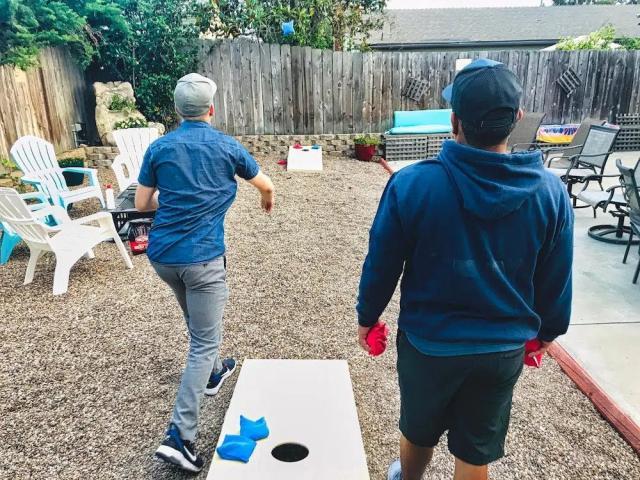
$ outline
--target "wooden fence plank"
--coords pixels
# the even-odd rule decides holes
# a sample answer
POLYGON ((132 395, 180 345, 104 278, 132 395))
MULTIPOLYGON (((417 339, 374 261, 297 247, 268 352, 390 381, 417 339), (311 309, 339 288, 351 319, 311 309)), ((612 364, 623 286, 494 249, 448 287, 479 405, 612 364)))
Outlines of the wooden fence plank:
POLYGON ((305 133, 310 134, 314 133, 315 123, 315 115, 313 91, 313 75, 312 71, 313 67, 313 50, 309 47, 304 47, 304 87, 305 133))
POLYGON ((318 134, 324 133, 324 124, 322 98, 323 98, 322 91, 323 90, 322 83, 322 51, 318 49, 312 49, 312 65, 313 99, 313 109, 314 115, 313 128, 313 133, 318 134))
POLYGON ((364 81, 364 54, 360 52, 353 52, 353 69, 352 73, 353 83, 353 104, 353 132, 363 132, 365 129, 363 123, 363 114, 365 98, 365 92, 368 84, 364 81))
POLYGON ((242 74, 240 76, 242 109, 243 108, 245 122, 243 131, 246 135, 256 131, 256 127, 254 117, 254 103, 255 103, 252 91, 251 72, 250 62, 251 62, 250 50, 251 40, 243 40, 240 42, 241 46, 241 70, 242 74))
POLYGON ((305 132, 304 117, 304 79, 303 48, 295 46, 291 48, 291 75, 292 79, 293 105, 293 111, 294 133, 301 134, 305 132))
POLYGON ((250 45, 250 50, 249 54, 250 58, 251 78, 251 89, 253 96, 253 100, 252 104, 253 108, 253 117, 255 125, 254 131, 257 135, 265 132, 265 128, 263 102, 262 81, 262 74, 260 52, 260 45, 256 42, 252 42, 250 45))
POLYGON ((343 85, 343 109, 344 113, 343 122, 343 131, 346 133, 352 133, 356 131, 354 125, 353 94, 355 87, 354 88, 353 65, 353 55, 349 52, 344 52, 342 55, 342 64, 344 80, 343 85))
POLYGON ((282 80, 281 57, 281 45, 273 44, 270 46, 271 56, 271 69, 272 83, 273 107, 274 129, 274 134, 281 134, 285 132, 282 95, 282 80))
POLYGON ((264 43, 260 45, 260 61, 261 83, 263 102, 263 111, 264 133, 267 134, 273 134, 274 132, 273 90, 271 68, 271 50, 269 45, 264 43))
POLYGON ((322 50, 322 97, 323 119, 323 131, 328 132, 333 132, 335 131, 333 119, 333 96, 332 92, 333 80, 333 53, 329 50, 322 50))
POLYGON ((373 80, 374 56, 378 53, 365 52, 367 53, 363 53, 363 84, 362 88, 363 92, 363 102, 361 107, 362 111, 362 118, 361 131, 366 132, 371 131, 372 125, 372 105, 375 98, 376 92, 373 80))
POLYGON ((283 133, 290 134, 294 134, 294 124, 293 101, 294 96, 293 92, 292 69, 292 62, 291 49, 290 45, 282 45, 281 50, 282 76, 282 96, 283 118, 283 133))
POLYGON ((345 113, 343 107, 343 87, 344 81, 343 64, 341 56, 342 52, 333 52, 332 57, 332 64, 333 68, 332 83, 333 115, 333 133, 344 133, 344 117, 345 113))

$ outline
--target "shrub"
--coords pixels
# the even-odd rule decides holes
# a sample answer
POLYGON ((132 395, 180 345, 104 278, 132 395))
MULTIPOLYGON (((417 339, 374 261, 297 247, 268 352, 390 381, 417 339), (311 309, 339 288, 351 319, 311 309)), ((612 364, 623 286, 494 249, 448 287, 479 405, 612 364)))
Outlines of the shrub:
POLYGON ((114 126, 114 130, 133 128, 143 128, 148 127, 148 121, 143 118, 137 117, 129 117, 129 118, 116 122, 114 126))
POLYGON ((354 142, 357 145, 371 145, 375 146, 380 144, 380 140, 379 137, 377 137, 369 135, 365 135, 361 136, 355 137, 354 142))
POLYGON ((118 94, 114 94, 112 97, 108 107, 112 111, 127 112, 127 113, 132 111, 136 108, 136 104, 134 100, 131 100, 122 96, 118 94))
POLYGON ((20 171, 15 163, 11 160, 4 157, 0 157, 0 180, 2 180, 2 186, 13 188, 22 194, 29 190, 25 184, 21 182, 20 178, 14 174, 20 171))

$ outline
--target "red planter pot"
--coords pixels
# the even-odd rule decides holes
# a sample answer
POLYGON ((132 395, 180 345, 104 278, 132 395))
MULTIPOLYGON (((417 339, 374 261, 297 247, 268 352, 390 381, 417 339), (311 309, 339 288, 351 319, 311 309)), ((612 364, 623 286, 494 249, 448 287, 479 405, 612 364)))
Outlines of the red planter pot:
POLYGON ((373 145, 355 144, 355 155, 358 160, 365 161, 371 161, 372 157, 376 154, 377 149, 377 145, 373 145))

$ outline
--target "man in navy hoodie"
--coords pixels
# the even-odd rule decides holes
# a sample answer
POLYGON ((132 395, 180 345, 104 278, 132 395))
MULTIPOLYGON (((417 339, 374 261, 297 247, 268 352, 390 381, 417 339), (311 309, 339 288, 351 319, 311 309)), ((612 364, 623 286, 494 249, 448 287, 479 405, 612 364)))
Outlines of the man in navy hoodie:
POLYGON ((460 71, 443 95, 451 104, 454 141, 446 142, 437 158, 417 163, 394 174, 386 186, 370 234, 369 252, 363 267, 357 306, 360 344, 367 350, 366 335, 384 311, 402 273, 397 365, 401 397, 400 432, 400 459, 389 467, 388 480, 420 480, 444 431, 448 431, 448 448, 456 458, 454 480, 487 480, 487 464, 502 457, 509 420, 513 389, 523 368, 524 342, 537 337, 543 346, 531 355, 545 352, 556 337, 565 333, 570 319, 573 215, 565 187, 554 175, 545 172, 540 152, 509 154, 506 141, 516 122, 523 116, 520 104, 522 89, 515 75, 502 64, 481 58, 460 71))

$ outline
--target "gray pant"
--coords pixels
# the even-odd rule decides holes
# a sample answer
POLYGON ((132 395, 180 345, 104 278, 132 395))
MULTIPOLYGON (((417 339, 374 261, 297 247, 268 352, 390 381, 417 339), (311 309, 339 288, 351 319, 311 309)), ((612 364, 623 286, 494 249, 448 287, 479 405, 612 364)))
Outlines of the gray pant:
POLYGON ((178 391, 171 421, 178 429, 182 438, 191 441, 195 441, 200 404, 206 385, 211 374, 219 372, 222 368, 221 360, 219 354, 222 337, 222 321, 224 309, 228 296, 224 258, 220 257, 208 263, 184 266, 167 266, 151 262, 158 275, 173 290, 183 312, 190 337, 190 346, 186 365, 178 391))

